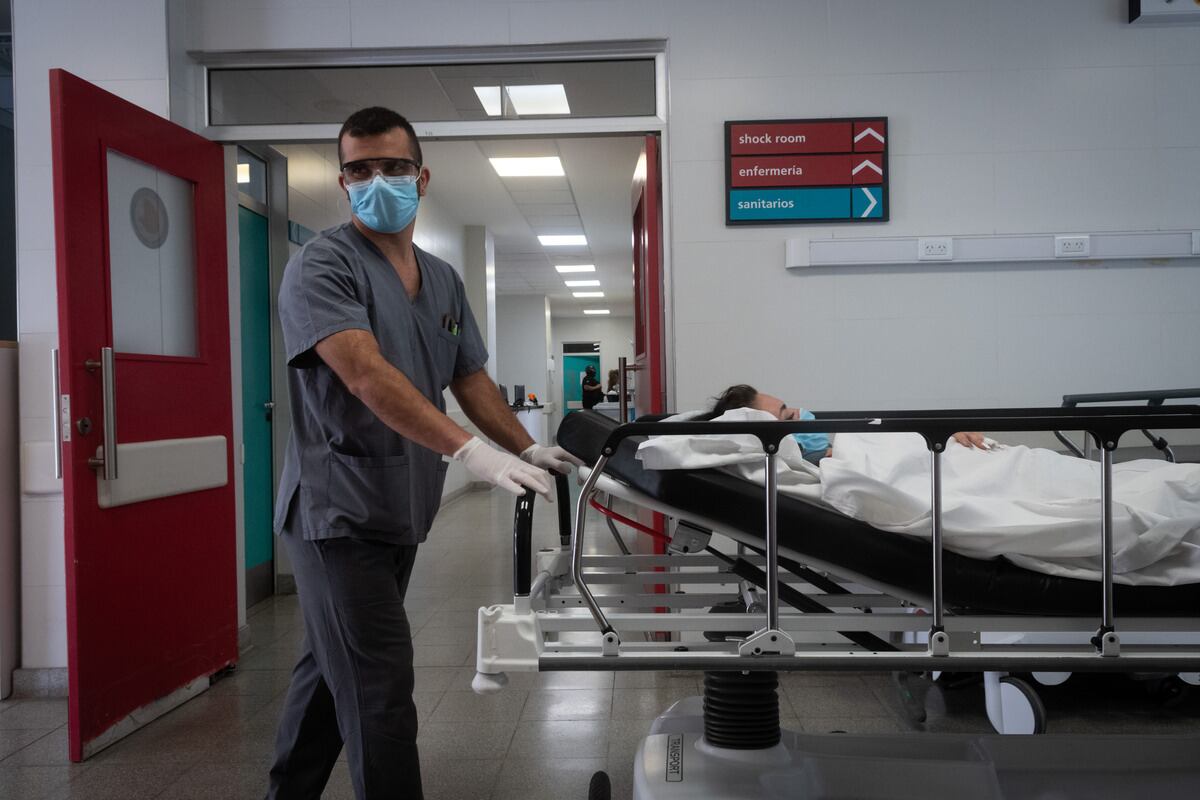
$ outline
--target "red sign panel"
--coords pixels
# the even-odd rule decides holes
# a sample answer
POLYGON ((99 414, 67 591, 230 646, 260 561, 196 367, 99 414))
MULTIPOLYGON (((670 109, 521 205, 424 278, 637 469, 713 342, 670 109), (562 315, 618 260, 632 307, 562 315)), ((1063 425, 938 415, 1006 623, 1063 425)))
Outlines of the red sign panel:
POLYGON ((750 186, 823 186, 877 184, 883 181, 882 158, 878 155, 866 155, 837 154, 816 156, 751 156, 735 157, 731 158, 730 185, 735 187, 750 186))
POLYGON ((885 150, 886 136, 886 122, 882 120, 855 121, 853 130, 854 152, 881 152, 885 150))
POLYGON ((884 165, 882 154, 864 154, 850 156, 850 183, 856 185, 883 183, 884 165))
POLYGON ((743 123, 731 125, 729 135, 730 155, 740 155, 794 153, 824 153, 852 151, 852 123, 848 121, 835 122, 743 123))

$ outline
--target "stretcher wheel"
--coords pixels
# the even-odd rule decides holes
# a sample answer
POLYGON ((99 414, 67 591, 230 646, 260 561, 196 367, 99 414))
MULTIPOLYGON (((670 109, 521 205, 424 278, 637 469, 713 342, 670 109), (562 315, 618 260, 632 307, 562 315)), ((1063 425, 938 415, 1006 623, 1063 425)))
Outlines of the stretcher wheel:
POLYGON ((588 796, 588 800, 611 800, 611 782, 609 777, 605 771, 598 771, 592 775, 589 785, 588 796))
POLYGON ((999 678, 999 699, 1002 711, 1001 720, 992 719, 993 725, 1001 734, 1040 734, 1045 732, 1046 718, 1045 708, 1037 693, 1029 683, 1019 678, 1008 676, 999 678))
POLYGON ((1189 686, 1177 676, 1171 675, 1158 680, 1148 682, 1146 688, 1150 695, 1164 708, 1172 708, 1181 704, 1186 698, 1189 692, 1189 686))

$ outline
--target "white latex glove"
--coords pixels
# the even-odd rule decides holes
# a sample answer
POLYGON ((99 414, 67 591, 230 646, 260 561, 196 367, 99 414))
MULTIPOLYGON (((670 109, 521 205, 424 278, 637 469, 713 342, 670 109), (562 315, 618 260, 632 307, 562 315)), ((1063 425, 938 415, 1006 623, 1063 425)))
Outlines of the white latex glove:
POLYGON ((548 470, 556 471, 565 475, 570 474, 572 467, 584 466, 584 462, 559 446, 547 447, 534 444, 524 450, 520 455, 521 460, 529 464, 548 470))
POLYGON ((550 477, 544 470, 524 462, 517 457, 487 445, 477 437, 473 437, 451 456, 463 464, 473 475, 519 496, 528 488, 538 493, 551 503, 554 499, 550 477))

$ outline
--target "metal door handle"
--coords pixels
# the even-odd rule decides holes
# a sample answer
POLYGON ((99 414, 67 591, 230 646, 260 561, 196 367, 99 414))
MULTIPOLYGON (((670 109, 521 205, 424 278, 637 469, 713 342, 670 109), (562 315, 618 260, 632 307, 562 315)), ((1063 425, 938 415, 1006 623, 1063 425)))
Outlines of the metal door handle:
POLYGON ((59 348, 51 348, 52 409, 52 432, 54 448, 54 455, 55 477, 60 480, 63 476, 62 438, 61 395, 59 367, 59 348))
POLYGON ((115 363, 113 348, 105 347, 101 349, 101 361, 87 360, 86 365, 89 370, 95 370, 98 366, 101 372, 103 399, 103 431, 102 456, 89 458, 89 466, 94 468, 102 467, 104 480, 116 480, 118 476, 116 416, 115 363))
POLYGON ((272 401, 268 401, 263 404, 264 409, 269 411, 275 409, 275 403, 272 401))

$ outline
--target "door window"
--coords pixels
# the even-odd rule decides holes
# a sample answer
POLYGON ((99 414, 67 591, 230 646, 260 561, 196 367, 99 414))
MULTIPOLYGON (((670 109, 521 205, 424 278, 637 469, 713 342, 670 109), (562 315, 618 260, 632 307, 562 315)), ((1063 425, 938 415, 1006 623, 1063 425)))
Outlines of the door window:
POLYGON ((110 298, 114 348, 124 353, 189 357, 197 357, 196 291, 194 217, 194 189, 191 183, 110 149, 107 153, 110 298))

